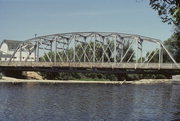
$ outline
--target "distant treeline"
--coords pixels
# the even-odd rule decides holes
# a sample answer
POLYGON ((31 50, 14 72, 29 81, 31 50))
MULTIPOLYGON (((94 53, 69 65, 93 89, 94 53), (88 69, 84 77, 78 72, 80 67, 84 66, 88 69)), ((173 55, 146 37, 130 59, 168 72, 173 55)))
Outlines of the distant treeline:
MULTIPOLYGON (((171 78, 171 75, 165 74, 120 74, 122 73, 116 74, 112 74, 92 73, 87 73, 67 72, 41 72, 41 74, 45 79, 64 80, 108 80, 112 81, 123 80, 133 80, 146 79, 151 78, 149 79, 166 78, 171 78)), ((51 58, 51 61, 55 61, 55 54, 59 56, 56 56, 56 61, 60 62, 63 61, 67 62, 68 60, 72 60, 74 52, 72 48, 67 49, 66 47, 66 50, 60 51, 56 53, 52 52, 50 52, 44 55, 44 56, 40 58, 40 61, 50 61, 49 58, 51 58), (68 58, 67 56, 68 54, 68 58)), ((79 59, 80 58, 75 58, 75 61, 78 61, 83 62, 88 59, 90 58, 92 59, 88 61, 92 62, 93 61, 92 58, 93 53, 92 51, 93 45, 94 47, 93 42, 86 43, 88 45, 85 45, 85 43, 81 43, 78 44, 75 49, 76 50, 76 54, 78 54, 83 56, 79 59), (84 47, 86 46, 86 56, 81 53, 84 51, 82 47, 84 47)), ((101 61, 103 58, 103 62, 107 62, 109 61, 108 57, 110 58, 110 62, 113 62, 113 57, 111 49, 114 45, 112 41, 109 41, 108 45, 103 45, 108 47, 105 50, 107 54, 106 56, 103 56, 103 50, 100 44, 95 44, 96 52, 96 59, 101 61)), ((173 38, 169 39, 166 41, 164 43, 168 49, 172 54, 175 58, 177 60, 178 60, 177 56, 174 51, 175 50, 170 47, 173 45, 171 45, 174 38, 172 37, 173 38)), ((134 55, 130 58, 131 54, 133 53, 133 48, 130 48, 130 49, 123 61, 126 62, 130 57, 129 62, 134 62, 134 55)), ((163 61, 165 62, 169 62, 170 60, 166 53, 164 51, 163 58, 164 58, 163 61)), ((152 62, 158 62, 159 57, 159 53, 157 53, 153 58, 151 61, 152 62)), ((123 49, 124 52, 126 52, 130 44, 128 41, 124 46, 123 49)), ((116 58, 118 62, 121 58, 121 55, 117 56, 116 58)), ((152 53, 153 52, 148 52, 146 56, 150 54, 148 53, 152 53)))

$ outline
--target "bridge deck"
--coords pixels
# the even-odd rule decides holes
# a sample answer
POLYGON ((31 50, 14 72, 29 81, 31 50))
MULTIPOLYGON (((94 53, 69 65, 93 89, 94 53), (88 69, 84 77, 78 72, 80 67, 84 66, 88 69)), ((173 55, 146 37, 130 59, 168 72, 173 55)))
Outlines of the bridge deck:
POLYGON ((105 68, 112 69, 165 69, 170 70, 168 69, 176 70, 180 70, 180 64, 165 63, 160 64, 158 63, 112 63, 97 63, 90 62, 92 63, 78 62, 2 62, 1 60, 0 64, 0 68, 10 67, 15 68, 21 67, 28 68, 101 68, 101 69, 105 68))

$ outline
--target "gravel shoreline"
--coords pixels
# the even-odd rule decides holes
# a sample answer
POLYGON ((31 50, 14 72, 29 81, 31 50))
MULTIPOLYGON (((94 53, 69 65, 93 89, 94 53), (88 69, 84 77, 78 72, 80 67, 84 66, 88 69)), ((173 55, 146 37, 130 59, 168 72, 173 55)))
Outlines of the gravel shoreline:
POLYGON ((74 84, 78 83, 76 84, 151 84, 166 83, 172 83, 172 80, 170 79, 143 79, 135 81, 88 81, 72 80, 35 80, 23 79, 19 79, 8 77, 2 77, 2 80, 1 78, 0 83, 60 83, 65 84, 67 83, 74 84))

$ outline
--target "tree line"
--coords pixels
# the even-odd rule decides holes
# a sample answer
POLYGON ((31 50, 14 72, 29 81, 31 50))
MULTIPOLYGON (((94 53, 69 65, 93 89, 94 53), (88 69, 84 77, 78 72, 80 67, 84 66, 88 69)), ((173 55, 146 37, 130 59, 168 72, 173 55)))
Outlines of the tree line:
MULTIPOLYGON (((116 74, 96 73, 87 73, 69 72, 41 72, 41 75, 46 79, 65 80, 77 80, 75 79, 82 80, 108 80, 112 81, 123 80, 135 80, 145 78, 170 78, 170 75, 154 74, 156 75, 148 74, 128 74, 120 73, 116 74)), ((54 61, 56 55, 56 61, 59 62, 67 62, 70 61, 71 63, 74 55, 74 48, 71 48, 67 49, 66 47, 66 50, 62 50, 55 53, 56 52, 50 52, 42 57, 41 56, 40 61, 54 61), (51 58, 51 60, 48 59, 51 58)), ((113 54, 114 54, 111 49, 115 47, 114 46, 112 39, 111 42, 109 39, 108 43, 103 45, 104 47, 105 45, 106 50, 103 50, 102 46, 99 43, 95 44, 96 51, 95 55, 96 57, 96 61, 100 61, 103 60, 103 62, 114 62, 113 54), (103 56, 104 52, 103 51, 107 52, 106 56, 103 56)), ((92 56, 93 54, 92 48, 94 47, 94 43, 93 42, 89 42, 89 43, 80 43, 75 47, 76 53, 76 55, 78 55, 82 57, 80 59, 76 57, 75 60, 75 62, 84 62, 86 60, 90 61, 88 62, 93 62, 92 56), (83 47, 86 47, 85 54, 83 54, 83 47)), ((132 54, 134 51, 132 47, 131 47, 128 52, 126 56, 123 60, 123 62, 127 62, 129 59, 129 62, 135 62, 135 58, 134 53, 132 56, 132 54)), ((126 52, 128 49, 130 45, 130 42, 126 42, 123 46, 123 50, 119 50, 118 54, 116 56, 117 62, 121 62, 120 61, 122 57, 120 54, 121 53, 120 51, 126 52)), ((158 52, 153 59, 152 58, 151 62, 158 62, 159 57, 158 52)), ((168 56, 167 54, 163 54, 164 58, 168 58, 168 56)), ((153 52, 148 52, 146 56, 150 55, 149 54, 149 53, 153 54, 153 52)), ((138 60, 140 61, 140 57, 138 60)))
MULTIPOLYGON (((96 60, 94 61, 105 62, 114 62, 114 54, 111 49, 114 48, 114 44, 113 41, 109 40, 108 40, 107 44, 103 44, 104 48, 107 48, 104 50, 101 43, 97 43, 94 45, 94 42, 90 41, 89 43, 80 43, 75 47, 76 53, 75 55, 77 55, 82 58, 75 57, 75 62, 83 62, 86 60, 89 62, 93 62, 93 56, 92 58, 93 53, 93 49, 95 46, 96 51, 95 54, 96 60), (85 50, 82 49, 86 48, 85 50)), ((53 73, 45 72, 41 72, 41 75, 46 79, 65 80, 76 80, 74 79, 83 80, 112 80, 116 81, 117 80, 124 80, 126 75, 122 74, 114 74, 90 73, 86 73, 68 72, 51 72, 53 73)), ((65 62, 72 61, 74 57, 74 48, 70 47, 72 48, 66 48, 66 50, 62 50, 55 53, 56 52, 50 52, 42 57, 41 56, 40 61, 50 61, 49 59, 50 57, 52 62, 53 62, 56 55, 56 61, 59 62, 65 62)), ((131 54, 133 53, 133 49, 131 47, 128 52, 126 57, 123 60, 125 63, 128 59, 130 63, 134 61, 134 54, 132 57, 131 54)), ((120 50, 120 47, 118 51, 122 51, 126 52, 130 44, 130 42, 126 42, 125 44, 124 42, 123 50, 120 50)), ((116 54, 118 55, 115 55, 118 62, 122 58, 120 54, 116 54)))

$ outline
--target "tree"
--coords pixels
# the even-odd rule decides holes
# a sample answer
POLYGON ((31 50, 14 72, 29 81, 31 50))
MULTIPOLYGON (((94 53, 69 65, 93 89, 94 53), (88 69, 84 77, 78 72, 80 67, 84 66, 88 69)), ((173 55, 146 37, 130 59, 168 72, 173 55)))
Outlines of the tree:
POLYGON ((171 38, 166 41, 165 40, 165 45, 166 45, 173 55, 177 62, 180 62, 179 56, 180 58, 180 0, 150 0, 149 4, 154 10, 158 12, 158 14, 162 20, 162 22, 170 24, 174 24, 175 26, 175 32, 172 36, 171 38))
POLYGON ((177 62, 180 62, 180 57, 179 59, 180 55, 180 40, 177 40, 177 37, 174 35, 172 35, 169 39, 164 42, 165 45, 172 55, 177 62))
POLYGON ((180 41, 180 0, 150 0, 149 4, 154 10, 158 12, 158 14, 162 20, 162 22, 170 24, 174 24, 175 26, 175 30, 174 28, 175 32, 174 35, 177 39, 177 41, 180 41))
MULTIPOLYGON (((76 56, 75 61, 78 62, 78 61, 83 62, 86 60, 85 62, 89 62, 87 61, 93 62, 93 50, 95 46, 95 48, 95 50, 96 62, 100 61, 101 63, 102 59, 104 62, 112 62, 114 61, 113 57, 114 52, 113 47, 114 49, 114 43, 112 40, 108 40, 107 43, 103 43, 95 42, 95 45, 94 44, 92 41, 88 43, 80 43, 75 46, 76 54, 78 57, 76 56), (103 48, 104 46, 104 50, 103 48)), ((108 74, 89 73, 81 73, 73 72, 75 73, 65 72, 51 72, 53 73, 47 72, 41 72, 41 74, 44 78, 49 79, 53 79, 58 80, 56 79, 63 80, 81 79, 84 78, 97 79, 116 80, 124 80, 126 76, 127 75, 120 74, 122 75, 108 74)), ((67 62, 69 60, 67 59, 68 57, 70 62, 71 61, 73 60, 74 54, 73 48, 67 48, 69 49, 62 50, 55 53, 56 52, 51 52, 44 54, 44 56, 40 58, 40 61, 44 61, 48 62, 50 61, 54 62, 55 56, 56 54, 56 61, 59 62, 63 62, 61 61, 67 62)), ((130 57, 131 56, 131 59, 128 61, 133 62, 134 60, 134 54, 132 57, 131 54, 133 53, 133 48, 130 48, 123 62, 126 62, 130 57)), ((130 45, 130 44, 129 40, 128 42, 124 43, 123 50, 125 52, 127 51, 130 45)), ((122 55, 118 54, 116 56, 117 61, 119 62, 121 60, 121 56, 122 55)), ((116 49, 118 50, 118 46, 116 49)))
POLYGON ((179 24, 180 16, 180 1, 178 0, 150 0, 150 1, 149 5, 156 11, 157 11, 159 16, 161 17, 162 21, 163 22, 167 22, 169 24, 179 25, 180 23, 179 24))

